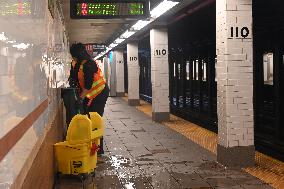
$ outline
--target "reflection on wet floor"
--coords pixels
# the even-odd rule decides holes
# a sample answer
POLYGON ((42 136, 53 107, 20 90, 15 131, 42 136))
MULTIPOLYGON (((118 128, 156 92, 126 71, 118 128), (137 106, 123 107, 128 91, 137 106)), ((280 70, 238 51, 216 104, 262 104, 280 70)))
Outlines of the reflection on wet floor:
MULTIPOLYGON (((98 164, 95 177, 90 177, 86 179, 84 188, 90 189, 114 189, 118 188, 133 189, 145 189, 149 188, 174 189, 184 188, 201 189, 215 188, 218 189, 254 189, 272 188, 246 173, 238 169, 227 169, 215 162, 216 158, 214 154, 206 150, 174 131, 151 121, 148 117, 131 107, 128 107, 125 102, 118 98, 110 98, 107 105, 105 116, 106 121, 105 146, 105 155, 101 158, 103 162, 98 164)), ((58 188, 63 189, 83 188, 81 181, 77 178, 66 178, 64 177, 59 179, 58 188)))

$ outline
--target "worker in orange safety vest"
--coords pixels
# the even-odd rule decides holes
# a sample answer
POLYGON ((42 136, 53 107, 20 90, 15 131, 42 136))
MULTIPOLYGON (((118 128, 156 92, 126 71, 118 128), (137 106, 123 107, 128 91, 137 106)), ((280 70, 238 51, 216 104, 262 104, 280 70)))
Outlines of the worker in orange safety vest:
MULTIPOLYGON (((105 80, 103 74, 101 70, 97 64, 88 53, 84 45, 80 43, 76 44, 73 44, 70 49, 70 53, 75 61, 79 64, 78 74, 76 76, 78 77, 77 80, 79 82, 80 92, 80 96, 83 101, 83 105, 86 115, 90 112, 97 112, 101 116, 103 116, 105 106, 107 99, 109 95, 109 89, 105 80)), ((100 148, 98 154, 104 154, 103 147, 103 139, 101 139, 101 143, 100 148)))

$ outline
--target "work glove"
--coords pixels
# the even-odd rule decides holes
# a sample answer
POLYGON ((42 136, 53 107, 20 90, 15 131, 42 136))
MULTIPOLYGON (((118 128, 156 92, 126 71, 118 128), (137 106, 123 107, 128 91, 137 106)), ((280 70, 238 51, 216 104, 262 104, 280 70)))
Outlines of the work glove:
POLYGON ((77 100, 75 102, 76 109, 81 109, 83 106, 83 99, 79 98, 77 98, 77 100))

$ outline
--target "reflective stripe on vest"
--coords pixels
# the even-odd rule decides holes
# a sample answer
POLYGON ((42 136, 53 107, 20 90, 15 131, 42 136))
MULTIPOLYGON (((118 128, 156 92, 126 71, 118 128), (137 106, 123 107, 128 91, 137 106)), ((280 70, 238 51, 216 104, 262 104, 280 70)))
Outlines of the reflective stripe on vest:
MULTIPOLYGON (((86 95, 87 98, 89 99, 93 99, 102 92, 102 91, 105 87, 105 83, 106 83, 101 71, 101 70, 97 64, 98 69, 97 73, 94 73, 94 77, 93 75, 94 80, 91 88, 86 95)), ((81 65, 78 73, 78 77, 80 85, 81 88, 85 88, 84 74, 83 69, 83 65, 81 65)))
POLYGON ((78 78, 80 87, 83 89, 85 88, 85 83, 83 69, 83 65, 80 65, 79 71, 78 74, 78 78))

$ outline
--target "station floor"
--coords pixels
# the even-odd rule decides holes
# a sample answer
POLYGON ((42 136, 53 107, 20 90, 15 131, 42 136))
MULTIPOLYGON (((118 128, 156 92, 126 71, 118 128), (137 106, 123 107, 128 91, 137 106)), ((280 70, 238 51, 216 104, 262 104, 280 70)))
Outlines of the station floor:
MULTIPOLYGON (((105 144, 104 162, 99 164, 96 170, 96 174, 94 178, 88 178, 84 188, 91 189, 118 189, 123 188, 130 189, 135 188, 139 189, 150 188, 173 189, 189 188, 194 189, 207 189, 211 188, 218 189, 268 189, 272 187, 255 177, 240 169, 226 168, 216 163, 216 155, 209 150, 201 146, 174 130, 162 124, 152 122, 151 118, 146 114, 133 107, 128 106, 126 101, 121 98, 109 98, 105 110, 105 117, 106 130, 104 138, 105 144)), ((83 188, 82 182, 77 178, 63 178, 59 179, 56 189, 75 189, 83 188)))

